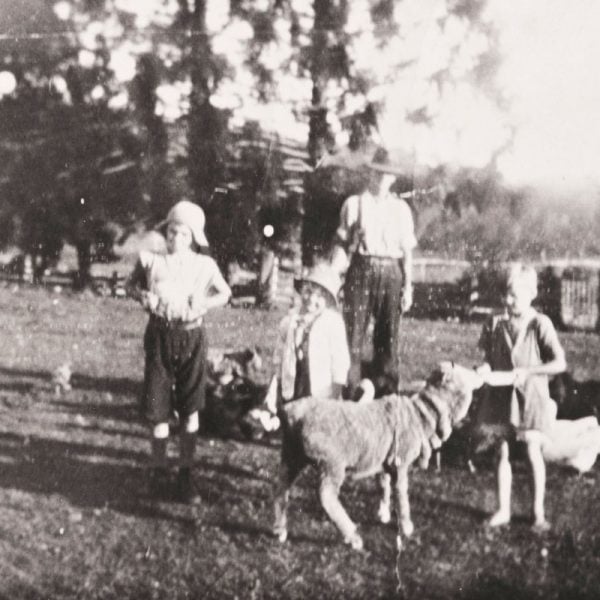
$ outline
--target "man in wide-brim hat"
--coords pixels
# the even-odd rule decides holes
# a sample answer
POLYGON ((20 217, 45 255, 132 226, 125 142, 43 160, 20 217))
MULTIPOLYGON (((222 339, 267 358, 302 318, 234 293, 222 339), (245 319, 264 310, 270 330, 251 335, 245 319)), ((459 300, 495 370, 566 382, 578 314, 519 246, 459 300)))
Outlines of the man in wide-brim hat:
POLYGON ((398 382, 398 338, 401 313, 409 309, 412 303, 412 252, 417 243, 411 209, 405 201, 389 191, 397 176, 407 175, 402 167, 393 163, 385 149, 379 147, 365 165, 368 173, 368 182, 363 193, 348 198, 342 206, 333 261, 339 265, 347 263, 346 255, 351 255, 344 286, 344 312, 351 355, 351 365, 349 380, 351 394, 358 385, 362 376, 363 342, 370 318, 374 318, 372 370, 369 374, 374 380, 378 394, 396 390, 398 382))

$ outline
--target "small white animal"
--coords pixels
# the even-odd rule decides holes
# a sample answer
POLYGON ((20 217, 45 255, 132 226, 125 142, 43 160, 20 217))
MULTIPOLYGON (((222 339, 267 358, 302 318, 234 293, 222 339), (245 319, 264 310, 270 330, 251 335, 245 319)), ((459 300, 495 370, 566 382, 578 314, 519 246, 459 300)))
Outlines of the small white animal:
POLYGON ((70 381, 72 376, 72 372, 70 363, 64 363, 55 369, 52 376, 52 382, 56 397, 60 396, 62 392, 66 392, 71 390, 72 386, 70 381))

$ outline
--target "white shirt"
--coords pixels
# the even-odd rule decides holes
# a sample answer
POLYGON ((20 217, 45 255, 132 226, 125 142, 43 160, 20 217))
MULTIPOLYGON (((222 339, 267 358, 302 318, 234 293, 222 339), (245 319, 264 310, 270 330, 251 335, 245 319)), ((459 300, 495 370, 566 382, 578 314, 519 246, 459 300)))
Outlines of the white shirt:
POLYGON ((416 246, 417 242, 414 230, 414 223, 411 210, 405 201, 390 193, 380 198, 367 191, 359 195, 351 196, 343 204, 340 217, 340 225, 337 231, 337 236, 343 244, 362 255, 395 258, 401 258, 416 246))
POLYGON ((197 304, 201 305, 203 300, 211 294, 213 286, 222 289, 227 285, 215 261, 211 257, 199 254, 192 251, 172 254, 160 254, 152 252, 142 251, 139 256, 139 260, 135 270, 131 277, 132 282, 136 283, 145 278, 145 288, 158 296, 159 301, 169 305, 171 309, 175 311, 175 317, 185 319, 190 306, 197 304))

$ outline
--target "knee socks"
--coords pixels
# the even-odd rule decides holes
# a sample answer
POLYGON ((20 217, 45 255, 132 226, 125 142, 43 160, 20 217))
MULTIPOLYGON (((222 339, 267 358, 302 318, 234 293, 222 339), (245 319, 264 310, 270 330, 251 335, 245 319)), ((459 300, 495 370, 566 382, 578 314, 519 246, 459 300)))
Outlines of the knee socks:
MULTIPOLYGON (((186 418, 184 422, 180 436, 180 466, 186 468, 190 468, 193 464, 199 425, 198 413, 196 412, 186 418)), ((168 446, 169 428, 167 423, 160 423, 153 427, 151 442, 152 467, 163 468, 168 467, 167 444, 168 446)))
POLYGON ((183 424, 183 428, 180 437, 180 464, 182 468, 190 468, 193 464, 197 437, 199 426, 199 419, 198 412, 195 412, 188 416, 183 424))

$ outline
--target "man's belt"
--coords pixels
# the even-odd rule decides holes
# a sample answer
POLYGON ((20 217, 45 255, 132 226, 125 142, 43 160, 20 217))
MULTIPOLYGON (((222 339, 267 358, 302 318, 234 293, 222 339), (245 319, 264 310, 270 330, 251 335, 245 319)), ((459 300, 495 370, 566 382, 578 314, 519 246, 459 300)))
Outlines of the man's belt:
POLYGON ((363 254, 357 253, 355 256, 361 259, 367 261, 374 263, 389 264, 396 263, 403 257, 396 257, 373 255, 363 254))
POLYGON ((192 330, 202 326, 203 320, 201 317, 192 321, 185 321, 181 319, 166 319, 165 317, 154 314, 151 314, 150 318, 154 325, 163 330, 192 330))

